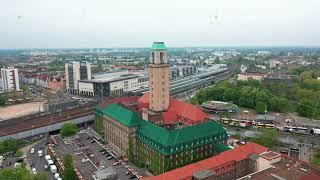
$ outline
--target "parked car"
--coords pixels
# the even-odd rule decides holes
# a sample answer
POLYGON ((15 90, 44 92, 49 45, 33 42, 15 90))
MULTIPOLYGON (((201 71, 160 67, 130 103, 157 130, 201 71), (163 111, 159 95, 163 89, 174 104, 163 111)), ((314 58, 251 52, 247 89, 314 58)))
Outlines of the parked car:
POLYGON ((30 153, 33 154, 34 154, 35 150, 36 149, 32 148, 31 149, 30 153))
POLYGON ((117 162, 113 163, 113 166, 117 166, 119 163, 120 162, 117 162))

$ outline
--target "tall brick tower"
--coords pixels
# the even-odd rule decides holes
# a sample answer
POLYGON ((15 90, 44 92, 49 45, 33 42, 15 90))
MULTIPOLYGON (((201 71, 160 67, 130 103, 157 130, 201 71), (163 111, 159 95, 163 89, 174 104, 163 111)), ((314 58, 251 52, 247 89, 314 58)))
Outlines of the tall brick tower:
POLYGON ((165 45, 164 42, 154 42, 150 53, 149 72, 149 90, 150 94, 149 99, 149 109, 153 111, 158 112, 165 111, 169 106, 169 89, 170 85, 169 76, 169 67, 167 54, 167 50, 165 45))

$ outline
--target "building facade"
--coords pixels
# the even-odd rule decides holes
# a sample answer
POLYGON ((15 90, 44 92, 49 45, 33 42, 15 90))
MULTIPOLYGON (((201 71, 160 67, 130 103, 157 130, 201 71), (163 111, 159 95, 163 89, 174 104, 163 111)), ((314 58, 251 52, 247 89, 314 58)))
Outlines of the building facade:
POLYGON ((169 67, 166 47, 164 43, 162 42, 154 42, 152 46, 152 49, 150 53, 149 72, 149 81, 150 100, 149 109, 156 112, 160 112, 165 110, 168 108, 169 104, 169 88, 170 84, 169 77, 169 67))
MULTIPOLYGON (((154 42, 150 53, 149 74, 149 93, 145 93, 141 98, 135 96, 123 98, 117 98, 98 105, 95 111, 96 117, 95 122, 95 126, 102 130, 105 135, 105 139, 113 150, 126 157, 133 163, 140 167, 145 167, 154 174, 160 174, 176 168, 190 164, 209 157, 219 152, 220 147, 224 144, 227 137, 226 132, 222 126, 214 121, 209 121, 206 114, 202 111, 198 107, 169 97, 169 68, 166 48, 163 42, 154 42)), ((115 87, 121 87, 120 83, 115 87)))
POLYGON ((224 144, 227 137, 226 132, 221 125, 213 121, 210 121, 192 126, 170 130, 156 125, 151 122, 143 120, 138 113, 130 110, 118 104, 111 104, 104 108, 96 108, 96 120, 103 122, 103 126, 105 139, 113 150, 114 150, 122 156, 126 157, 132 162, 141 167, 146 167, 151 173, 158 174, 207 158, 218 153, 218 145, 224 144))
POLYGON ((67 92, 74 94, 79 94, 79 80, 87 80, 91 79, 91 65, 90 63, 85 61, 83 62, 73 62, 75 61, 68 63, 65 64, 65 72, 66 86, 67 92))
POLYGON ((95 97, 117 97, 122 96, 132 91, 147 87, 149 82, 148 77, 136 75, 126 75, 122 76, 111 78, 100 79, 82 80, 79 81, 79 94, 81 95, 95 97))
POLYGON ((260 73, 240 73, 239 75, 238 73, 238 78, 236 79, 243 81, 248 81, 250 79, 261 81, 266 77, 266 74, 260 73))
POLYGON ((2 88, 4 92, 13 92, 20 91, 19 80, 18 69, 13 67, 10 67, 6 68, 1 68, 2 87, 2 88))
POLYGON ((232 149, 226 150, 217 155, 195 163, 187 165, 159 175, 158 176, 144 177, 143 180, 161 180, 165 179, 176 180, 182 179, 205 180, 232 180, 237 179, 252 173, 269 168, 274 163, 279 162, 279 154, 275 153, 270 158, 270 152, 268 152, 268 148, 262 146, 254 143, 248 143, 248 144, 232 149))
POLYGON ((64 82, 64 78, 62 76, 58 75, 43 74, 33 73, 23 73, 20 77, 21 81, 26 84, 31 85, 38 86, 46 88, 53 90, 60 90, 64 88, 65 86, 64 82))
POLYGON ((173 66, 169 68, 169 70, 170 80, 174 80, 178 78, 181 78, 194 75, 197 73, 197 69, 196 66, 173 66))

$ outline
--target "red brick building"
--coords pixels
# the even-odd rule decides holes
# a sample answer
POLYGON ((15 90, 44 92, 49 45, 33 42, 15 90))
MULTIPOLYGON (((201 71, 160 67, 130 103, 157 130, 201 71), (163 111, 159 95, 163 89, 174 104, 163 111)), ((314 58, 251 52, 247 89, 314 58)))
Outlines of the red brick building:
POLYGON ((145 177, 142 179, 149 180, 189 180, 193 179, 202 180, 219 180, 221 179, 226 180, 230 180, 239 178, 256 171, 260 168, 257 160, 260 156, 260 154, 267 152, 269 148, 253 143, 248 143, 248 144, 235 148, 231 150, 225 151, 216 156, 176 169, 156 176, 150 177, 145 177))

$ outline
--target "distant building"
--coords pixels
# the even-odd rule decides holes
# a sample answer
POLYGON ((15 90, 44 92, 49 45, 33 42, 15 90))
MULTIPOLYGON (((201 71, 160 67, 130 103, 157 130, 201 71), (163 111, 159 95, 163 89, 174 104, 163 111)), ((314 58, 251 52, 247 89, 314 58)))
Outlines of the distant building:
POLYGON ((37 73, 23 73, 21 76, 21 81, 29 85, 33 85, 42 87, 47 88, 53 90, 59 90, 64 88, 64 79, 62 76, 58 75, 57 76, 48 74, 46 73, 41 74, 37 73))
POLYGON ((20 91, 19 80, 18 69, 13 67, 10 67, 6 68, 1 68, 2 87, 2 88, 4 92, 13 92, 20 91))
POLYGON ((246 81, 250 79, 259 80, 257 81, 262 81, 266 76, 266 74, 262 73, 240 73, 239 75, 238 73, 238 77, 237 79, 239 80, 246 81))
POLYGON ((74 94, 79 94, 79 80, 87 80, 91 79, 91 65, 90 63, 85 61, 83 62, 73 62, 75 61, 68 63, 65 64, 65 70, 66 86, 67 92, 74 94))
POLYGON ((169 72, 170 80, 173 80, 177 78, 185 77, 193 75, 197 73, 197 69, 196 66, 172 66, 169 68, 169 72))
POLYGON ((273 69, 279 69, 281 65, 281 62, 277 60, 270 60, 270 68, 273 69))
POLYGON ((115 97, 122 96, 127 93, 131 91, 137 90, 141 88, 145 88, 148 87, 149 78, 145 76, 141 75, 129 74, 121 74, 113 73, 112 76, 107 77, 103 78, 87 80, 80 80, 79 83, 79 94, 84 96, 99 97, 115 97))
POLYGON ((264 83, 277 83, 275 84, 280 83, 284 83, 288 85, 291 85, 293 82, 293 80, 290 75, 284 73, 278 72, 271 72, 273 73, 269 73, 264 79, 264 83))
POLYGON ((241 73, 245 73, 247 69, 247 67, 246 66, 242 64, 240 68, 241 73))

